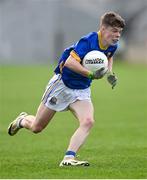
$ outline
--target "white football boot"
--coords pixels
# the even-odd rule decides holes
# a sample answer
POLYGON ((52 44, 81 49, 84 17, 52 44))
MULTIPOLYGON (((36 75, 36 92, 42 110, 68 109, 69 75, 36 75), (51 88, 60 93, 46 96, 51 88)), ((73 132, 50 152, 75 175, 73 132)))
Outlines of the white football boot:
POLYGON ((20 113, 18 117, 13 121, 9 124, 8 130, 8 134, 11 136, 15 135, 19 130, 19 129, 23 128, 19 126, 21 125, 19 124, 22 119, 28 115, 26 112, 21 112, 23 113, 20 113))
POLYGON ((89 162, 87 161, 81 161, 73 159, 63 159, 60 164, 59 166, 61 167, 66 166, 90 166, 89 162))

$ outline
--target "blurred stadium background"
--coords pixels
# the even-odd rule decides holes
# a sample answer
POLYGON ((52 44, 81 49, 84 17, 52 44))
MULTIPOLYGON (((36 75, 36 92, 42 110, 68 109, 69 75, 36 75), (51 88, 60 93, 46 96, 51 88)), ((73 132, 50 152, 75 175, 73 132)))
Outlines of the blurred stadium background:
POLYGON ((120 13, 125 19, 127 25, 120 43, 120 50, 117 54, 122 58, 133 62, 138 61, 147 63, 147 55, 146 51, 147 47, 147 23, 146 19, 147 15, 147 0, 137 1, 139 0, 99 0, 0 0, 0 64, 31 64, 29 63, 38 64, 42 64, 51 63, 58 60, 58 58, 65 47, 78 40, 82 36, 91 31, 97 31, 98 28, 99 18, 105 11, 113 10, 120 13))
POLYGON ((147 11, 147 0, 46 0, 0 0, 0 179, 17 178, 29 179, 37 178, 46 179, 51 178, 55 179, 68 178, 87 179, 102 178, 107 179, 112 178, 125 179, 123 178, 135 179, 139 179, 147 178, 147 125, 146 121, 147 113, 147 11), (92 85, 92 97, 95 108, 95 118, 96 122, 86 143, 80 152, 80 159, 85 159, 91 162, 91 166, 88 168, 59 169, 58 165, 62 158, 67 146, 70 137, 78 125, 72 115, 68 112, 58 113, 48 127, 41 133, 37 135, 24 130, 14 137, 8 136, 7 131, 8 124, 22 111, 35 114, 45 87, 53 72, 53 66, 57 61, 63 50, 72 43, 77 41, 80 37, 92 31, 97 31, 100 17, 104 12, 112 10, 118 12, 121 16, 125 18, 127 24, 122 36, 119 49, 115 57, 114 70, 119 78, 118 86, 112 91, 105 78, 101 81, 94 81, 92 85))

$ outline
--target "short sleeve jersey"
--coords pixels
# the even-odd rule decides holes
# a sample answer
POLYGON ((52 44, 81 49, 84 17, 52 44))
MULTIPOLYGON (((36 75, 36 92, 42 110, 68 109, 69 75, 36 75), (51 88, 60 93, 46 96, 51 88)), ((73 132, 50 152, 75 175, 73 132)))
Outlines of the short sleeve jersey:
POLYGON ((108 46, 110 47, 104 48, 101 44, 101 37, 100 32, 92 32, 87 35, 81 38, 78 42, 67 48, 64 51, 55 70, 55 73, 58 74, 62 74, 62 79, 65 85, 70 88, 73 89, 84 89, 88 88, 91 84, 92 80, 88 78, 77 73, 70 69, 63 65, 69 56, 70 55, 74 57, 77 61, 82 64, 82 61, 85 55, 89 52, 93 50, 97 50, 103 52, 108 58, 108 59, 113 56, 117 48, 118 44, 112 45, 108 46))

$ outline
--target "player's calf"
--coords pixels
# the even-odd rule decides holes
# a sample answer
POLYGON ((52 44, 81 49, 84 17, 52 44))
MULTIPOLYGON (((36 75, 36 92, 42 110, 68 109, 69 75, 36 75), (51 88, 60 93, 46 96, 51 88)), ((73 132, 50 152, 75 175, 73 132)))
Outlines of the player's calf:
POLYGON ((36 134, 41 132, 43 129, 43 127, 38 125, 32 125, 31 130, 32 132, 36 134))

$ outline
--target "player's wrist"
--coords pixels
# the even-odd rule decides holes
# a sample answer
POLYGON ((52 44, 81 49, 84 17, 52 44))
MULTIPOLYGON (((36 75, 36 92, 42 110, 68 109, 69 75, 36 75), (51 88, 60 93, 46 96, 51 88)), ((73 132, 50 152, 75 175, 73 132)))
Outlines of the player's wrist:
POLYGON ((93 79, 94 73, 91 71, 89 71, 88 74, 88 76, 86 76, 90 79, 93 79))
POLYGON ((113 74, 112 70, 109 70, 108 68, 107 75, 109 75, 113 74))
POLYGON ((106 74, 107 76, 112 75, 113 75, 113 72, 109 70, 108 70, 106 74))

